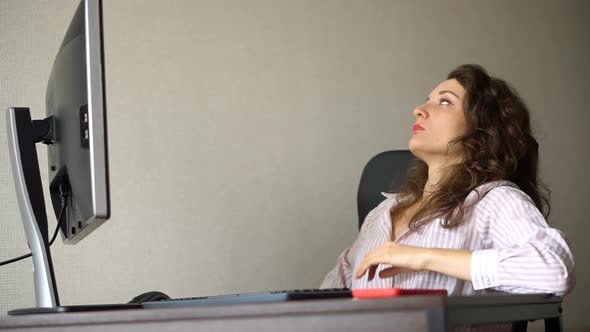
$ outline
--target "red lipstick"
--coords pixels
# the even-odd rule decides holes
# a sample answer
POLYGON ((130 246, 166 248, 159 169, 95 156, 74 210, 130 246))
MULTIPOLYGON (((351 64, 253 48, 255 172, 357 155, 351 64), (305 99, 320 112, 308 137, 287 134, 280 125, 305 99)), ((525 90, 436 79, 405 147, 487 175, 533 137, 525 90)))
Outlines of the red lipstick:
POLYGON ((425 128, 424 128, 420 125, 416 123, 417 124, 414 124, 413 128, 413 132, 425 131, 425 128))

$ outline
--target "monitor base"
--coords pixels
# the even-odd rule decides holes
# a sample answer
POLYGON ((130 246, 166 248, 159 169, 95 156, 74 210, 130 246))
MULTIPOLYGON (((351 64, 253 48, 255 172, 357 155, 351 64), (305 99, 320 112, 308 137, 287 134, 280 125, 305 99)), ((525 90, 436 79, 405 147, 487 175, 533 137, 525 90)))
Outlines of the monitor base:
POLYGON ((7 313, 10 316, 26 315, 35 314, 48 314, 61 313, 82 312, 104 311, 115 310, 141 309, 144 307, 140 304, 99 304, 95 305, 75 305, 67 306, 45 307, 25 308, 12 310, 7 313))

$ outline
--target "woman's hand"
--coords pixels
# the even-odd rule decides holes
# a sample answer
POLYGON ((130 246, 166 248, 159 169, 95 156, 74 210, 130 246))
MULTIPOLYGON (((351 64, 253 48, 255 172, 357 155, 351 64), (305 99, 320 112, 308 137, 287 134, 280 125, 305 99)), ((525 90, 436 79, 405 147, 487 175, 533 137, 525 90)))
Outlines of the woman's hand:
POLYGON ((382 270, 379 274, 381 278, 392 277, 400 273, 405 272, 420 271, 425 269, 425 263, 430 251, 426 248, 408 246, 393 242, 388 242, 383 245, 375 249, 368 253, 363 262, 356 273, 356 279, 360 278, 369 270, 368 280, 371 281, 374 277, 376 271, 379 264, 383 264, 392 265, 392 267, 382 270))
POLYGON ((376 271, 379 264, 393 265, 391 267, 383 270, 379 273, 381 278, 391 277, 403 272, 409 272, 427 270, 438 272, 447 275, 464 280, 471 281, 471 260, 472 252, 467 250, 435 248, 425 248, 408 246, 393 242, 388 242, 383 245, 375 249, 368 254, 359 268, 356 273, 356 279, 361 278, 369 270, 369 282, 373 279, 376 271))

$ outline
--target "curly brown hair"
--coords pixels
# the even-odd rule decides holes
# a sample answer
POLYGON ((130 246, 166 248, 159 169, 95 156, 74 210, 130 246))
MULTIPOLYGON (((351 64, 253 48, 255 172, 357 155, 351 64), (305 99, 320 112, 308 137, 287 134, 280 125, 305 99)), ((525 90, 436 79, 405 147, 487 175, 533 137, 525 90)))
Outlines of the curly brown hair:
MULTIPOLYGON (((435 218, 441 218, 441 226, 447 228, 459 225, 468 209, 484 197, 486 193, 477 192, 479 198, 468 206, 464 206, 464 202, 469 193, 482 184, 493 181, 506 180, 514 183, 531 198, 535 205, 547 219, 550 212, 549 198, 551 193, 538 177, 538 144, 531 132, 529 110, 518 93, 510 84, 499 78, 491 77, 482 66, 471 64, 466 64, 453 69, 446 79, 455 79, 466 89, 463 107, 467 123, 467 130, 465 134, 448 143, 461 145, 463 153, 462 162, 449 167, 449 175, 446 181, 439 186, 438 190, 425 198, 421 206, 411 218, 408 226, 410 230, 414 230, 435 218)), ((399 193, 399 202, 390 211, 393 226, 406 210, 422 200, 424 188, 428 178, 428 165, 423 161, 416 159, 408 171, 406 180, 399 193)))

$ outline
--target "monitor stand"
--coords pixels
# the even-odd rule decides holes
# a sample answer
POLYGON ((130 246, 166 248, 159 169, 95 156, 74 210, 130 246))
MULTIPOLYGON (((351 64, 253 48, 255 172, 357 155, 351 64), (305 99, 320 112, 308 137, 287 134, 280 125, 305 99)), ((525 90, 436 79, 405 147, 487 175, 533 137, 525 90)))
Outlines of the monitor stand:
POLYGON ((46 126, 44 134, 37 131, 43 126, 35 126, 31 118, 29 108, 8 108, 7 113, 7 122, 8 145, 16 192, 26 237, 32 255, 34 274, 36 308, 9 310, 8 315, 59 313, 79 311, 115 310, 139 308, 143 307, 138 304, 60 306, 52 261, 49 248, 48 231, 48 226, 38 160, 35 143, 42 141, 47 144, 51 144, 51 141, 46 139, 48 133, 52 133, 55 129, 52 125, 46 126))

